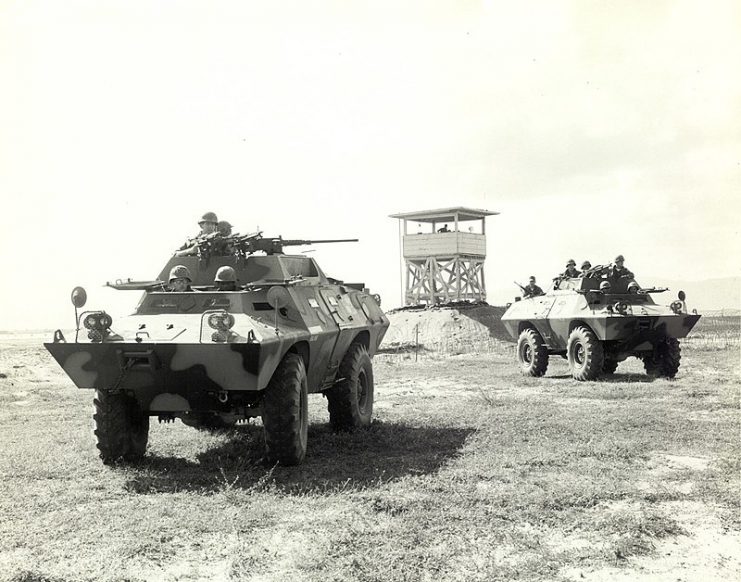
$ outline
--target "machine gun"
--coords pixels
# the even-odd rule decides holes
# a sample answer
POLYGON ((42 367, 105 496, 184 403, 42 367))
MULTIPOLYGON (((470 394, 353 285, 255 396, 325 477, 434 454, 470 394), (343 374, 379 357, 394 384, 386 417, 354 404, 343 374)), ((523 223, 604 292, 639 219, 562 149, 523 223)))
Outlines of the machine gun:
POLYGON ((285 246, 298 246, 316 244, 348 242, 358 242, 359 239, 326 239, 318 240, 296 239, 283 239, 281 236, 277 237, 266 238, 262 236, 262 232, 257 232, 246 235, 232 237, 233 242, 236 254, 240 256, 246 256, 261 251, 268 255, 279 254, 283 254, 285 246))

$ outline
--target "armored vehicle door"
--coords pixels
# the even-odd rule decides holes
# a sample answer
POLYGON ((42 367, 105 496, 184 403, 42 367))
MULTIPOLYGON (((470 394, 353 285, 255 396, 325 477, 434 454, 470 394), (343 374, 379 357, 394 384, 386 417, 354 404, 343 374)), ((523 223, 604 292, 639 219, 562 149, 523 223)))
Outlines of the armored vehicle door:
POLYGON ((532 320, 536 327, 543 337, 546 343, 552 344, 552 329, 548 317, 557 299, 552 295, 543 295, 535 297, 530 300, 532 304, 531 306, 532 320))

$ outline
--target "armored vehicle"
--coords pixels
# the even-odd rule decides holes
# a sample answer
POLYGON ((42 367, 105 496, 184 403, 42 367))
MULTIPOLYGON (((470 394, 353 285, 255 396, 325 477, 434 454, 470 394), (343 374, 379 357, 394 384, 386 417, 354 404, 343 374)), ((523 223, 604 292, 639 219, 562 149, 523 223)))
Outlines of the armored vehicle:
POLYGON ((664 288, 641 288, 635 280, 622 279, 611 281, 599 276, 606 268, 599 266, 587 272, 586 277, 557 279, 554 288, 542 295, 514 301, 503 315, 502 321, 511 336, 517 340, 517 358, 523 374, 536 377, 545 375, 550 354, 567 357, 573 378, 580 380, 592 380, 603 374, 613 374, 619 363, 631 355, 641 359, 648 375, 672 378, 677 374, 680 363, 680 338, 685 338, 701 316, 687 313, 684 293, 679 291, 679 299, 667 306, 656 303, 651 295, 668 290, 664 288))
POLYGON ((262 417, 267 460, 290 466, 303 461, 307 446, 307 394, 320 392, 327 398, 331 425, 342 431, 370 425, 374 393, 372 359, 390 323, 380 308, 380 298, 369 293, 362 284, 351 284, 327 277, 312 257, 284 254, 283 246, 335 241, 282 240, 257 234, 220 241, 220 253, 213 252, 214 240, 204 240, 196 255, 171 257, 156 280, 142 281, 121 280, 106 284, 118 290, 144 290, 133 314, 116 320, 102 310, 78 312, 87 299, 82 287, 73 291, 77 327, 74 340, 67 341, 58 329, 52 342, 43 344, 78 387, 94 390, 94 421, 97 446, 104 464, 143 457, 147 446, 150 417, 169 422, 177 418, 194 427, 212 428, 227 427, 251 417, 262 417), (170 279, 182 279, 186 281, 184 291, 171 291, 170 279))

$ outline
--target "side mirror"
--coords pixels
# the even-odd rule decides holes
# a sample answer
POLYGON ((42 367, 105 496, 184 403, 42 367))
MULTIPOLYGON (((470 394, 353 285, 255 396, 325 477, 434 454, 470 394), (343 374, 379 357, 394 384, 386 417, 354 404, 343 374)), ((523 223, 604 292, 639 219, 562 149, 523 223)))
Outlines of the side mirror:
POLYGON ((86 304, 87 298, 86 290, 82 287, 78 286, 73 289, 71 296, 71 300, 76 309, 82 308, 86 304))

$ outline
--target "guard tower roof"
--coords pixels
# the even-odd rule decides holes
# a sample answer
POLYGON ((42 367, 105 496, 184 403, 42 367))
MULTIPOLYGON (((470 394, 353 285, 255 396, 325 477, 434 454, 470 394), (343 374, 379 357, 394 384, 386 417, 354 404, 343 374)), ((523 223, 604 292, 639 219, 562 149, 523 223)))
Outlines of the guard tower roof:
POLYGON ((388 215, 389 217, 427 223, 448 221, 453 222, 457 213, 458 220, 462 221, 482 219, 487 216, 500 214, 499 212, 463 207, 451 207, 445 208, 388 215))

